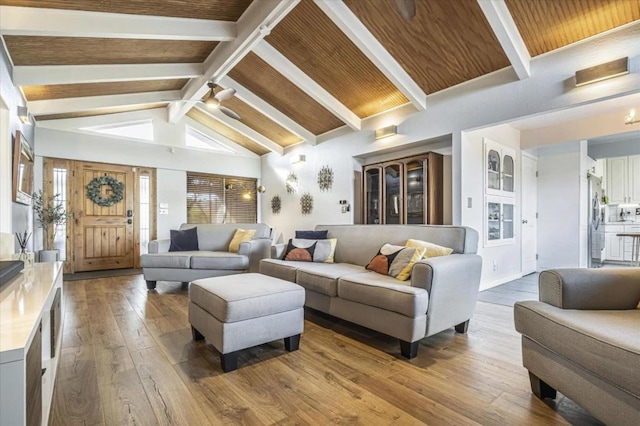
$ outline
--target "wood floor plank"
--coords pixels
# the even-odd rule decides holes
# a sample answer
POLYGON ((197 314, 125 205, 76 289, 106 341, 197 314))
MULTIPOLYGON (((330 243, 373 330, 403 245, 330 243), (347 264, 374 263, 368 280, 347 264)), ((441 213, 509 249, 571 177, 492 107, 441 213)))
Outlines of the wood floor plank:
POLYGON ((309 309, 305 310, 305 328, 298 351, 288 353, 281 340, 240 351, 239 369, 230 373, 222 373, 218 353, 209 343, 192 341, 187 315, 188 290, 179 283, 162 283, 157 292, 148 292, 141 275, 65 282, 66 315, 63 331, 63 345, 55 386, 50 425, 102 425, 129 424, 198 425, 401 424, 564 425, 569 424, 602 425, 584 410, 559 393, 556 401, 541 401, 532 395, 526 370, 522 367, 520 335, 513 329, 513 308, 479 302, 467 334, 462 335, 448 330, 420 341, 418 356, 410 361, 401 357, 396 339, 309 309))

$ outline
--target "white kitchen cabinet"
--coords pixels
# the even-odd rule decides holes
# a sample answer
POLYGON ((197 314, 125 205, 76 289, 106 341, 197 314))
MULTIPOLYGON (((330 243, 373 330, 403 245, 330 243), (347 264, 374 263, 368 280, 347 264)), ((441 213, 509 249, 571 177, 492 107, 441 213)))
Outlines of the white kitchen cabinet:
POLYGON ((616 233, 606 232, 605 235, 605 260, 624 261, 624 242, 622 237, 617 237, 616 233))
POLYGON ((640 203, 640 155, 625 157, 616 157, 607 159, 607 164, 606 169, 607 173, 606 186, 610 204, 635 204, 640 203))

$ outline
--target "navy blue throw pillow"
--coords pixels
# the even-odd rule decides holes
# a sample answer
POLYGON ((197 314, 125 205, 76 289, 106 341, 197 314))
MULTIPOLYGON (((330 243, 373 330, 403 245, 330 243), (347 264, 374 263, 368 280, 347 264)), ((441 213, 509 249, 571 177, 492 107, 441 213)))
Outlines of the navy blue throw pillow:
POLYGON ((199 251, 197 231, 197 227, 188 229, 182 230, 170 230, 171 244, 168 252, 189 251, 199 251))
POLYGON ((328 239, 328 230, 321 230, 317 231, 311 230, 305 230, 301 231, 295 231, 295 239, 311 239, 313 240, 328 239))

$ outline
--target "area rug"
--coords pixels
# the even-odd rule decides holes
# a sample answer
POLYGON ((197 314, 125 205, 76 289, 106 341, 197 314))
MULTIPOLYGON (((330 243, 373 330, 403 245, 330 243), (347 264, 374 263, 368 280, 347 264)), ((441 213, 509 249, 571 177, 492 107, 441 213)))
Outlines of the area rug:
POLYGON ((105 270, 100 271, 80 272, 73 274, 64 274, 63 281, 75 281, 92 279, 107 278, 123 276, 136 275, 141 274, 143 270, 136 268, 129 268, 127 269, 105 270))

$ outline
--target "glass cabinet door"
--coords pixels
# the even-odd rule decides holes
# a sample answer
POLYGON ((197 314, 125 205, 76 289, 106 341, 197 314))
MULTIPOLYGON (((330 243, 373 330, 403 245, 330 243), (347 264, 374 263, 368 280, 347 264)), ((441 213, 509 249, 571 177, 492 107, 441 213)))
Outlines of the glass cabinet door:
POLYGON ((503 160, 503 167, 502 191, 513 193, 514 191, 514 158, 510 155, 504 155, 503 160))
POLYGON ((410 224, 425 224, 425 212, 426 200, 424 188, 425 188, 426 174, 425 160, 421 159, 408 161, 405 165, 406 175, 405 182, 406 202, 405 207, 406 219, 405 223, 410 224))
POLYGON ((494 202, 489 202, 487 206, 487 241, 497 241, 501 239, 501 220, 500 203, 494 202))
POLYGON ((384 179, 385 207, 384 224, 398 224, 402 223, 403 206, 402 193, 402 172, 400 164, 393 164, 384 167, 384 179))
POLYGON ((365 195, 366 199, 365 204, 365 224, 381 224, 381 168, 376 167, 365 170, 365 195))
POLYGON ((507 240, 505 239, 510 239, 514 238, 514 205, 506 203, 502 207, 502 218, 503 228, 502 239, 507 240))
POLYGON ((499 152, 495 150, 489 150, 487 156, 487 188, 491 190, 495 190, 499 191, 501 188, 500 182, 501 166, 501 161, 499 152))

